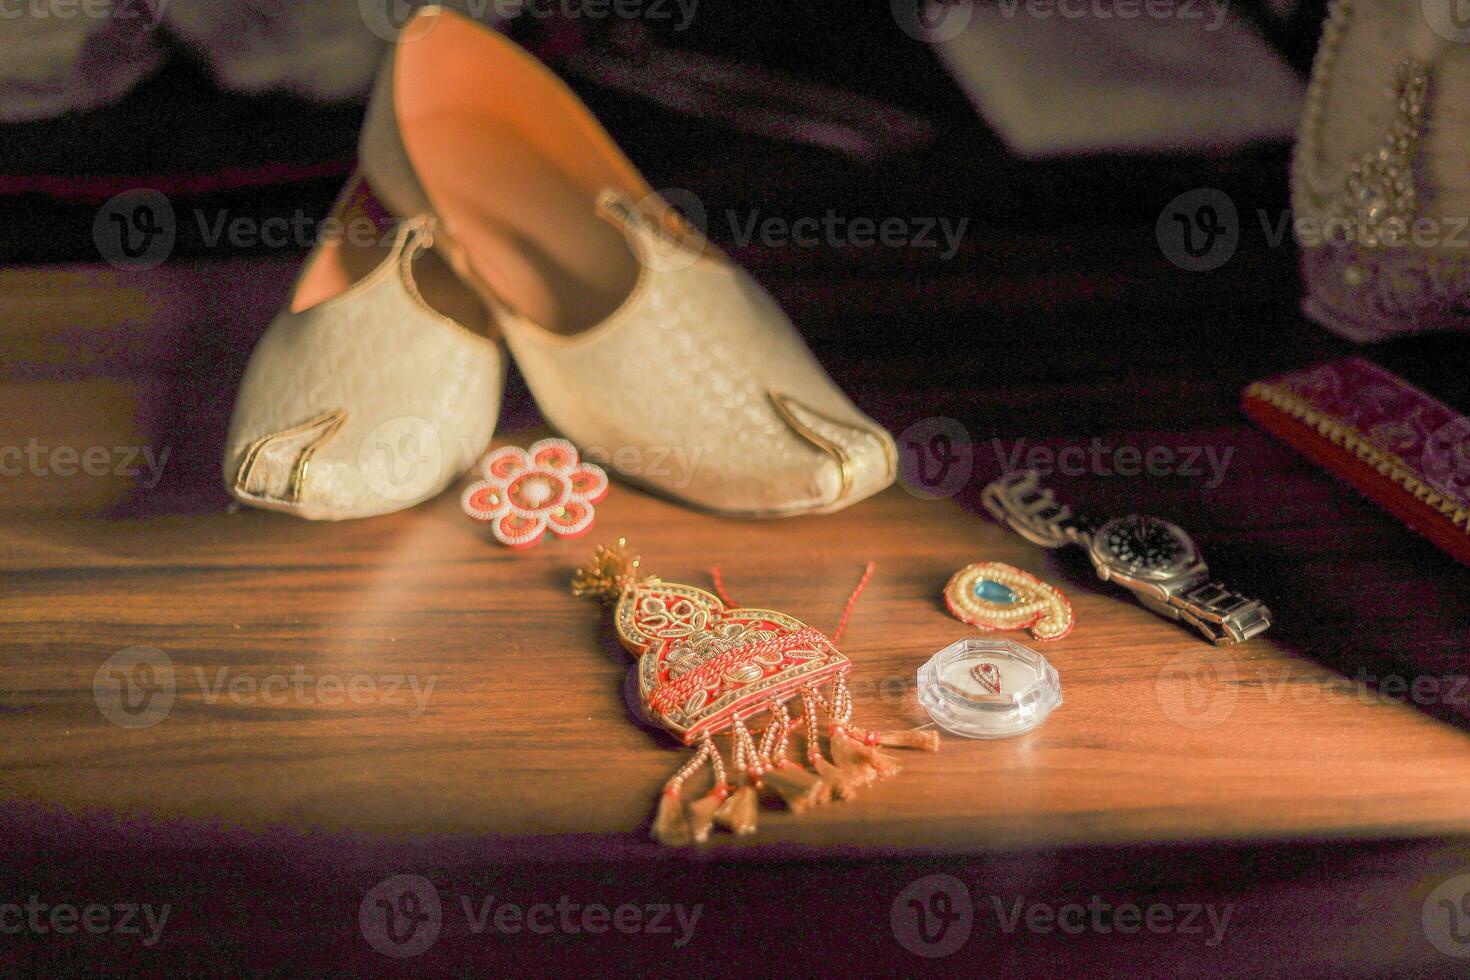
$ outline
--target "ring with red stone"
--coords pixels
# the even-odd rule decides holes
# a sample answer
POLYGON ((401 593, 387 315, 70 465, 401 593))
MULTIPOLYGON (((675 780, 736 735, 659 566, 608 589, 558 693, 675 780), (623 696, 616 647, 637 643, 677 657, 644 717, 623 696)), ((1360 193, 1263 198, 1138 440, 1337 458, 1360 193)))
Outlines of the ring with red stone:
POLYGON ((561 538, 576 538, 590 531, 595 519, 595 505, 605 499, 610 485, 606 473, 598 466, 580 461, 576 448, 565 439, 542 439, 526 449, 510 446, 493 451, 481 466, 484 478, 468 487, 461 498, 464 511, 475 519, 489 523, 494 538, 512 548, 526 548, 536 544, 549 532, 561 538))
POLYGON ((1076 621, 1070 603, 1059 590, 1024 571, 999 562, 982 562, 966 566, 950 579, 944 591, 946 606, 957 619, 984 630, 1028 630, 1036 640, 1055 640, 1067 636, 1076 621))

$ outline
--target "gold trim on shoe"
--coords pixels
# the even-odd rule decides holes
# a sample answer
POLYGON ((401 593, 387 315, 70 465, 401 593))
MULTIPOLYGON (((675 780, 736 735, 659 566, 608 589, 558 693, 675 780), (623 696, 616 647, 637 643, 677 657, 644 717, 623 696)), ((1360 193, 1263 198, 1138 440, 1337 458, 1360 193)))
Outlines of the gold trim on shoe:
POLYGON ((235 493, 240 496, 294 505, 299 503, 310 461, 315 452, 338 432, 349 416, 342 409, 323 413, 300 425, 262 437, 251 444, 245 454, 234 481, 235 493), (284 492, 273 491, 274 484, 278 484, 281 467, 269 465, 275 461, 265 451, 290 448, 280 444, 310 436, 309 440, 300 446, 291 465, 284 492), (262 455, 266 463, 262 467, 262 455))
POLYGON ((769 396, 779 415, 795 432, 832 456, 839 466, 841 477, 841 486, 838 496, 829 504, 838 504, 848 498, 856 482, 856 462, 851 451, 836 440, 819 430, 823 427, 859 433, 866 438, 876 439, 883 448, 885 460, 888 465, 887 483, 897 476, 897 462, 889 442, 870 430, 837 421, 816 411, 794 398, 782 392, 770 391, 769 396))

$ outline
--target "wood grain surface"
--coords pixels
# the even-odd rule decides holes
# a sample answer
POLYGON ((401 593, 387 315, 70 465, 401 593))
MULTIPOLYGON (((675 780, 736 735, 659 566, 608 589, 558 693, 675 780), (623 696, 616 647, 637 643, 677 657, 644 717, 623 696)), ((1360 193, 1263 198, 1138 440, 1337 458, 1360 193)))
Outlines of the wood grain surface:
MULTIPOLYGON (((836 516, 746 524, 698 514, 623 486, 614 488, 591 538, 511 554, 461 515, 453 495, 381 520, 322 525, 228 506, 217 487, 217 429, 227 386, 214 379, 139 369, 203 309, 235 306, 199 286, 223 282, 245 302, 215 338, 228 339, 285 280, 286 266, 264 265, 253 277, 206 269, 159 280, 194 303, 107 286, 107 275, 86 270, 6 273, 4 295, 36 314, 20 337, 29 365, 0 388, 7 446, 106 447, 114 470, 128 462, 140 476, 62 474, 64 458, 6 480, 1 608, 9 667, 0 678, 0 758, 5 798, 236 823, 403 833, 444 831, 540 838, 554 851, 570 836, 640 853, 652 799, 684 753, 639 720, 626 683, 630 661, 610 636, 605 612, 568 594, 568 576, 598 541, 627 536, 661 577, 703 585, 717 564, 738 601, 781 609, 830 631, 866 560, 878 565, 846 636, 860 716, 876 727, 927 723, 914 697, 915 671, 932 653, 971 632, 945 614, 939 592, 955 569, 974 560, 1006 560, 1058 584, 1073 598, 1079 627, 1045 650, 1063 677, 1065 704, 1038 732, 1002 742, 946 738, 940 755, 908 755, 905 774, 851 802, 799 819, 771 812, 756 838, 716 846, 753 851, 779 843, 817 849, 945 850, 1248 837, 1409 835, 1470 830, 1465 702, 1457 655, 1470 608, 1470 576, 1239 420, 1205 430, 1109 433, 1107 446, 1168 447, 1181 469, 1192 450, 1203 476, 1056 478, 1075 503, 1099 515, 1134 509, 1168 516, 1194 531, 1218 575, 1271 604, 1280 622, 1262 641, 1216 650, 1096 581, 1080 555, 1038 550, 975 513, 974 493, 1013 449, 1089 444, 1045 431, 991 445, 975 435, 973 474, 955 499, 923 500, 898 487, 836 516), (159 650, 173 670, 176 699, 162 722, 137 731, 117 727, 99 712, 92 684, 106 658, 135 645, 159 650), (94 325, 93 343, 75 343, 88 300, 104 302, 115 326, 94 325), (146 456, 124 460, 123 446, 167 461, 151 489, 146 456), (1232 461, 1211 488, 1205 454, 1232 461)), ((525 445, 539 430, 519 429, 500 438, 525 445)))
MULTIPOLYGON (((893 955, 896 947, 879 921, 904 883, 938 870, 1020 895, 1204 895, 1241 904, 1231 949, 1265 950, 1308 971, 1349 963, 1445 968, 1416 923, 1425 895, 1464 865, 1470 818, 1470 695, 1463 683, 1470 574, 1245 422, 1233 400, 1251 377, 1341 350, 1318 334, 1289 333, 1256 364, 1231 361, 1232 339, 1199 332, 1190 348, 1159 349, 1150 317, 1116 312, 1105 339, 1081 329, 1093 299, 1053 294, 1043 320, 1031 295, 996 299, 994 330, 936 377, 931 349, 846 348, 836 325, 846 315, 769 265, 761 274, 803 319, 835 377, 895 433, 942 414, 967 428, 971 473, 954 497, 926 501, 899 487, 835 516, 747 524, 699 514, 616 484, 590 538, 508 553, 460 513, 453 494, 385 519, 324 525, 231 506, 218 483, 219 445, 243 359, 290 280, 294 263, 276 258, 188 264, 126 279, 94 267, 0 271, 0 307, 10 354, 0 370, 0 446, 43 449, 44 466, 4 477, 0 527, 0 817, 25 867, 19 882, 124 881, 142 893, 197 897, 189 958, 225 925, 294 935, 294 921, 231 920, 217 896, 265 891, 312 922, 330 878, 351 903, 387 868, 431 866, 470 882, 486 872, 582 890, 589 876, 643 893, 699 886, 779 914, 825 898, 822 883, 859 876, 871 893, 837 918, 864 933, 847 955, 893 955), (625 655, 597 605, 571 597, 567 579, 596 542, 627 536, 656 575, 704 586, 716 564, 736 601, 780 609, 830 631, 867 560, 877 567, 840 646, 853 659, 857 715, 874 728, 927 723, 913 695, 917 667, 970 629, 947 616, 939 592, 954 570, 977 559, 1011 562, 1063 588, 1077 608, 1076 631, 1043 649, 1062 675, 1065 704, 1035 733, 997 742, 945 737, 939 754, 904 753, 905 772, 852 801, 802 816, 764 809, 758 835, 672 856, 647 840, 655 794, 686 753, 637 717, 625 655), (1269 602, 1279 622, 1264 639, 1216 650, 1095 580, 1081 554, 1042 552, 980 516, 976 495, 1010 452, 1093 444, 1230 460, 1221 473, 1142 478, 1095 471, 1053 479, 1063 494, 1093 514, 1152 512, 1189 528, 1220 578, 1269 602), (173 671, 174 701, 151 728, 122 728, 100 711, 95 685, 108 658, 136 646, 155 650, 173 671), (66 475, 55 447, 106 448, 112 471, 66 475), (1380 949, 1343 931, 1368 908, 1394 939, 1380 949), (157 479, 115 472, 143 449, 166 461, 157 479), (1274 925, 1314 907, 1321 914, 1286 936, 1274 925), (131 869, 95 879, 99 852, 131 869), (1064 360, 1055 341, 1070 330, 1077 343, 1064 360)), ((1222 960, 1180 946, 1134 945, 1108 963, 1180 973, 1222 960)), ((542 432, 522 385, 513 380, 499 440, 525 444, 542 432)), ((1052 948, 1035 935, 1009 944, 995 962, 1023 968, 1052 948)), ((967 300, 957 291, 953 309, 937 304, 934 336, 961 336, 967 300)), ((318 963, 334 970, 363 945, 349 927, 318 963)), ((764 933, 727 908, 723 936, 736 946, 764 933)), ((581 962, 578 949, 522 949, 538 963, 581 962)), ((1084 942, 1053 962, 1090 962, 1099 952, 1084 942)), ((1421 358, 1460 350, 1426 340, 1421 358)))
MULTIPOLYGON (((330 526, 248 511, 118 522, 42 521, 4 528, 6 587, 0 606, 8 637, 0 750, 8 797, 258 826, 535 836, 592 835, 637 851, 660 784, 686 754, 639 720, 627 694, 628 659, 607 630, 607 613, 568 594, 570 570, 592 550, 590 541, 550 542, 525 555, 500 549, 446 497, 386 519, 330 526), (163 652, 178 692, 167 718, 141 731, 119 728, 102 715, 93 696, 93 677, 111 654, 139 644, 163 652)), ((1219 651, 1090 581, 1078 563, 1063 563, 949 502, 919 501, 898 488, 836 517, 744 525, 698 515, 619 486, 600 510, 596 538, 628 537, 643 552, 645 568, 668 579, 706 585, 717 562, 736 601, 784 610, 830 631, 867 559, 878 565, 841 646, 853 658, 858 717, 879 728, 927 723, 913 696, 917 666, 970 629, 949 618, 938 597, 949 574, 970 560, 1005 560, 1060 584, 1073 598, 1079 624, 1071 636, 1044 648, 1063 678, 1065 705, 1035 733, 999 742, 946 738, 938 755, 906 754, 906 772, 855 800, 799 819, 772 812, 756 837, 716 845, 757 849, 770 844, 919 850, 1256 836, 1379 835, 1466 831, 1470 778, 1465 734, 1300 656, 1289 643, 1301 603, 1272 595, 1284 621, 1279 637, 1219 651)), ((1205 540, 1229 556, 1245 546, 1217 533, 1205 540)))

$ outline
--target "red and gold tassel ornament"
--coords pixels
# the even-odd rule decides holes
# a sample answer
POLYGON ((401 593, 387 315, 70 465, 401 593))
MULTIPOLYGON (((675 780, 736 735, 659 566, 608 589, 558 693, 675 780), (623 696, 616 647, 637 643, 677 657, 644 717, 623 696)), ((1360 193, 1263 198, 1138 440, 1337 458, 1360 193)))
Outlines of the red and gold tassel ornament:
POLYGON ((651 831, 656 839, 672 847, 703 841, 715 825, 740 835, 754 832, 761 791, 778 796, 796 814, 854 794, 857 787, 897 773, 898 765, 879 745, 935 750, 938 738, 931 732, 879 733, 859 729, 851 723, 852 704, 845 680, 852 664, 824 633, 778 611, 738 607, 705 590, 640 575, 639 560, 622 540, 615 548, 601 547, 573 579, 573 592, 612 604, 617 632, 623 645, 637 657, 638 684, 644 713, 697 751, 669 780, 661 797, 651 831), (696 799, 687 798, 686 783, 707 765, 713 770, 714 788, 696 799), (731 766, 728 771, 715 737, 729 737, 731 766), (805 765, 792 758, 794 733, 796 750, 805 749, 805 765), (758 737, 748 725, 763 721, 758 737), (824 736, 833 759, 822 754, 824 736), (788 706, 802 709, 793 717, 788 706))

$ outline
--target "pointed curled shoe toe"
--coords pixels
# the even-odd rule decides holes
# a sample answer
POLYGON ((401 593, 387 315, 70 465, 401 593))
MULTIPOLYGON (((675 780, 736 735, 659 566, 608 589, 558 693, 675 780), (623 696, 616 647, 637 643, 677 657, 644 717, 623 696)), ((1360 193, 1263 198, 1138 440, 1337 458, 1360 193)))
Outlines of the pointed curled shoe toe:
POLYGON ((437 8, 426 8, 387 61, 369 109, 360 155, 365 173, 393 213, 434 215, 438 250, 492 311, 546 420, 593 458, 632 482, 699 508, 736 516, 779 516, 836 511, 891 485, 898 471, 893 438, 856 408, 822 369, 773 299, 656 194, 572 91, 514 43, 468 18, 437 8))
POLYGON ((226 444, 224 479, 233 496, 243 503, 320 521, 370 517, 404 509, 440 493, 487 449, 498 417, 505 361, 497 343, 484 335, 487 316, 478 299, 428 249, 432 242, 432 220, 420 217, 382 231, 382 216, 365 184, 356 177, 332 216, 343 233, 319 245, 309 259, 287 307, 265 333, 253 353, 239 391, 226 444))

